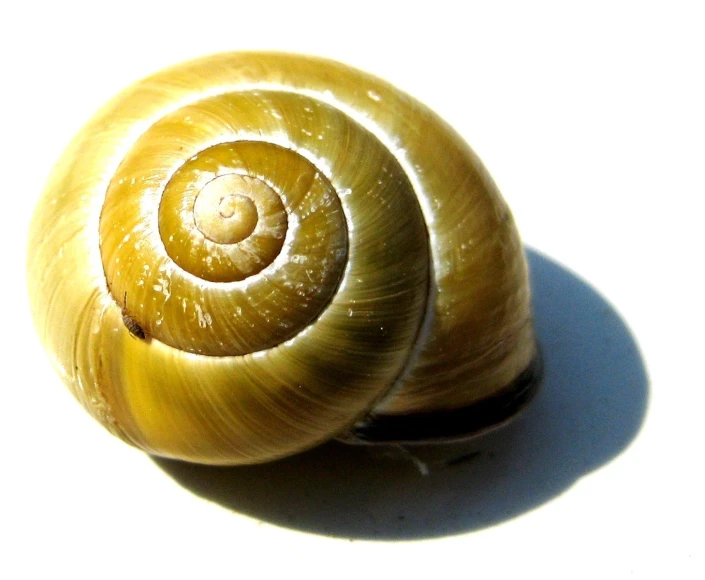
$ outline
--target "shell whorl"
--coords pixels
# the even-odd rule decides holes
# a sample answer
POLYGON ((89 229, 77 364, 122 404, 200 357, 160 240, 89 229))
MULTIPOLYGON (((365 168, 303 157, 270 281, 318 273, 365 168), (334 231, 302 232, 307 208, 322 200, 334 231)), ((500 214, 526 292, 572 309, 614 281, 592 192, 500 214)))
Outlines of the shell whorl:
POLYGON ((389 414, 470 404, 512 381, 535 357, 525 263, 510 213, 480 163, 459 137, 426 108, 381 80, 329 61, 288 54, 223 54, 180 65, 137 83, 106 106, 75 139, 54 171, 41 205, 52 205, 54 212, 36 212, 29 259, 33 312, 43 340, 63 378, 80 401, 109 429, 136 445, 157 454, 208 463, 244 463, 264 461, 299 451, 342 432, 373 409, 389 414), (132 336, 120 317, 125 311, 146 332, 145 341, 132 336))

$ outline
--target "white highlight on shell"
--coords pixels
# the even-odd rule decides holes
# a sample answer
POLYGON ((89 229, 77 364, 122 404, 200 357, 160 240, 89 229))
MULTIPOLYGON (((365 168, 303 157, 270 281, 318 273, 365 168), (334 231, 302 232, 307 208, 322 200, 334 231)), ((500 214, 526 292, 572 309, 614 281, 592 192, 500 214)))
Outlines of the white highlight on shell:
POLYGON ((204 311, 199 303, 194 303, 195 310, 196 310, 199 327, 204 328, 211 326, 212 322, 212 318, 210 314, 204 311))

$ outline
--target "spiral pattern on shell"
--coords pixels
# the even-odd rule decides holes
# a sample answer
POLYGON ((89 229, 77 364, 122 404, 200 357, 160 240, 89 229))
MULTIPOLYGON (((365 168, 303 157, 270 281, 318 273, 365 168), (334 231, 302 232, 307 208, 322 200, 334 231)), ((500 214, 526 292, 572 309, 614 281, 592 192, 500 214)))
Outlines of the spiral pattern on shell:
POLYGON ((226 464, 259 462, 294 453, 339 434, 371 413, 397 415, 457 408, 490 397, 512 382, 536 358, 525 263, 512 217, 485 170, 464 142, 428 109, 383 81, 331 61, 288 54, 223 54, 180 65, 139 82, 107 105, 74 140, 55 170, 33 222, 29 262, 33 312, 40 334, 63 378, 86 408, 115 434, 152 453, 207 463, 226 464), (144 332, 144 340, 133 335, 125 317, 144 332))

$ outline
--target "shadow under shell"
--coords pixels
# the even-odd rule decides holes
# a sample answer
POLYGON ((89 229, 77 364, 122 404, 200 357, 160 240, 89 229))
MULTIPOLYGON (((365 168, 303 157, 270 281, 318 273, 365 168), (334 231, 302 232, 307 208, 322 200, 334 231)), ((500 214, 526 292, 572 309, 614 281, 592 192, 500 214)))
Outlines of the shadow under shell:
POLYGON ((582 476, 603 465, 622 452, 636 436, 643 421, 648 399, 648 377, 635 340, 615 309, 585 281, 535 250, 527 250, 532 284, 536 330, 544 358, 545 370, 544 382, 532 404, 515 421, 498 430, 463 443, 423 446, 355 446, 332 442, 302 454, 268 464, 227 468, 204 466, 157 458, 153 461, 187 490, 237 512, 280 526, 337 537, 386 540, 430 538, 473 531, 516 517, 560 495, 582 476))

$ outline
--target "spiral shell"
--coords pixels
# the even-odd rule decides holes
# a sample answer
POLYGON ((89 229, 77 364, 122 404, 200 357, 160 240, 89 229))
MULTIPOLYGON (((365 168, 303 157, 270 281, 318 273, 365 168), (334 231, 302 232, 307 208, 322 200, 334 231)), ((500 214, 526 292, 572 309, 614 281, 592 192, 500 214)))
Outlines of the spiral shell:
POLYGON ((378 418, 395 419, 449 413, 486 403, 508 392, 537 360, 524 255, 510 212, 477 157, 455 133, 426 107, 384 82, 343 65, 321 59, 282 54, 233 53, 214 56, 179 65, 137 83, 104 107, 72 142, 56 166, 34 216, 28 258, 32 310, 39 334, 62 378, 82 404, 114 434, 151 453, 204 463, 229 464, 260 462, 291 454, 358 427, 358 435, 378 418))

